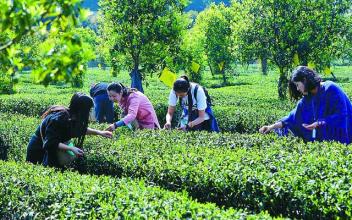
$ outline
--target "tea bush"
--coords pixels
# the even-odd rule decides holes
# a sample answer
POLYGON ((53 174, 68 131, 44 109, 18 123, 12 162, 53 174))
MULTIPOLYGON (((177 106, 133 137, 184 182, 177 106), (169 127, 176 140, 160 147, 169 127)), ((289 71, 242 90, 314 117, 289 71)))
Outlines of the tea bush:
MULTIPOLYGON (((225 133, 221 134, 217 133, 196 132, 192 133, 157 131, 140 131, 132 133, 125 130, 118 130, 114 139, 110 140, 94 137, 87 138, 84 147, 86 154, 84 160, 78 161, 73 167, 81 172, 99 175, 103 174, 118 177, 144 178, 147 182, 175 191, 186 190, 192 197, 204 202, 213 202, 219 205, 250 210, 254 212, 267 211, 272 215, 280 215, 297 218, 350 218, 352 209, 351 187, 352 183, 352 147, 336 143, 305 143, 296 138, 278 138, 272 135, 225 133)), ((4 116, 8 123, 0 126, 0 138, 2 145, 7 146, 7 156, 8 160, 24 161, 25 149, 31 134, 37 126, 38 120, 21 116, 4 116)))
POLYGON ((159 188, 146 185, 143 181, 133 180, 124 178, 117 180, 111 177, 82 175, 72 172, 61 172, 51 169, 22 163, 4 162, 0 161, 0 218, 3 219, 171 219, 259 219, 272 219, 269 215, 264 213, 252 215, 240 210, 229 209, 227 210, 221 209, 212 204, 201 204, 188 198, 186 193, 175 193, 166 191, 159 188))

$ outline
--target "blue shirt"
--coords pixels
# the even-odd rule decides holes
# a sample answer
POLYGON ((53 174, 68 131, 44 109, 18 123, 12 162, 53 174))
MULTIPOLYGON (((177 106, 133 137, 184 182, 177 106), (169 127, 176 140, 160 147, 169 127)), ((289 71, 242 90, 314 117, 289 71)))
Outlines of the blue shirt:
POLYGON ((330 81, 326 81, 319 88, 317 94, 314 95, 310 94, 302 98, 298 103, 295 109, 292 110, 289 115, 280 120, 280 121, 292 131, 294 135, 301 137, 307 141, 311 141, 315 140, 320 141, 337 141, 348 144, 352 142, 352 106, 348 97, 338 85, 330 81), (304 128, 301 124, 311 124, 317 121, 324 123, 316 129, 316 138, 313 137, 313 132, 304 128))
POLYGON ((93 98, 99 95, 106 94, 107 96, 107 90, 108 84, 106 83, 97 83, 97 84, 93 86, 90 90, 90 96, 93 98))

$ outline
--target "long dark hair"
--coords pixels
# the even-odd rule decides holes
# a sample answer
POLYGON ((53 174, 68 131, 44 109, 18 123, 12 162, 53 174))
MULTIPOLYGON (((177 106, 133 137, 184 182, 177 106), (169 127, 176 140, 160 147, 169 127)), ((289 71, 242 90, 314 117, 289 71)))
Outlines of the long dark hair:
POLYGON ((107 88, 108 91, 113 91, 120 94, 122 93, 122 97, 124 97, 124 98, 128 96, 133 92, 138 91, 138 90, 133 88, 133 89, 125 87, 122 83, 116 82, 112 82, 114 83, 109 84, 107 88))
POLYGON ((182 76, 174 82, 173 86, 173 90, 178 93, 181 93, 188 92, 189 89, 191 85, 189 80, 187 76, 184 75, 182 76))
POLYGON ((302 93, 298 91, 296 86, 293 82, 302 82, 304 85, 305 89, 308 93, 308 94, 313 90, 319 86, 322 81, 321 77, 313 70, 305 66, 298 66, 293 72, 291 78, 289 82, 289 93, 291 100, 296 100, 300 99, 303 95, 302 93))
POLYGON ((80 92, 78 92, 73 95, 71 99, 68 111, 70 115, 71 121, 70 126, 71 124, 71 135, 72 139, 73 137, 77 138, 77 141, 75 141, 75 146, 81 148, 83 145, 88 126, 90 111, 94 104, 92 98, 85 94, 80 92))
POLYGON ((79 92, 73 95, 68 108, 64 106, 59 105, 55 105, 48 108, 42 115, 42 119, 46 118, 48 115, 59 112, 63 112, 66 113, 70 124, 70 134, 71 138, 78 138, 75 142, 76 147, 82 148, 88 126, 90 111, 94 104, 92 98, 83 93, 79 92))

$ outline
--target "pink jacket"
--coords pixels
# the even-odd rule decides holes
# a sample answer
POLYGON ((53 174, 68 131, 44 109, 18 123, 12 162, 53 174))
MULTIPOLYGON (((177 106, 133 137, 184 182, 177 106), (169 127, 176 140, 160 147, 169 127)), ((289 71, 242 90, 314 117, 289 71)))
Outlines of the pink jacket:
POLYGON ((134 120, 137 120, 140 129, 148 128, 149 129, 153 129, 157 128, 160 129, 160 126, 154 109, 153 106, 147 97, 142 93, 138 91, 134 92, 132 92, 128 97, 124 98, 123 99, 119 104, 120 108, 123 110, 126 115, 122 120, 126 125, 134 120))

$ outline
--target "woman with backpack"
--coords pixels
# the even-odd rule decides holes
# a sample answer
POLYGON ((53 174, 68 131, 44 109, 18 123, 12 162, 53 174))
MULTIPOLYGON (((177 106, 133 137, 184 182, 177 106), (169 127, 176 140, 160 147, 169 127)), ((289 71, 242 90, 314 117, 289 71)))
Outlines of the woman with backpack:
POLYGON ((154 109, 152 104, 147 97, 142 93, 135 89, 126 87, 121 83, 111 83, 107 88, 108 95, 110 100, 119 104, 119 106, 123 112, 122 111, 123 118, 117 122, 110 125, 107 129, 109 131, 113 131, 117 128, 123 126, 133 127, 136 129, 161 129, 154 109))
POLYGON ((51 106, 42 116, 42 121, 36 130, 29 143, 27 149, 26 161, 36 164, 42 164, 46 166, 62 168, 64 165, 61 163, 59 158, 60 152, 68 152, 72 153, 74 157, 81 157, 84 153, 82 148, 86 133, 87 135, 99 135, 103 137, 110 138, 112 137, 112 133, 107 131, 102 131, 89 128, 88 123, 90 111, 93 106, 93 100, 88 96, 82 93, 75 93, 71 99, 69 108, 62 106, 51 106), (68 146, 68 143, 72 138, 76 138, 75 146, 68 146))
POLYGON ((216 119, 212 111, 211 106, 211 100, 205 88, 195 83, 190 82, 187 76, 182 76, 174 82, 173 87, 170 93, 169 98, 169 104, 168 111, 166 117, 166 123, 164 126, 165 129, 171 129, 171 123, 176 107, 178 99, 182 108, 182 113, 181 118, 179 124, 179 129, 186 130, 196 131, 197 130, 205 130, 211 132, 219 132, 219 130, 216 119))

